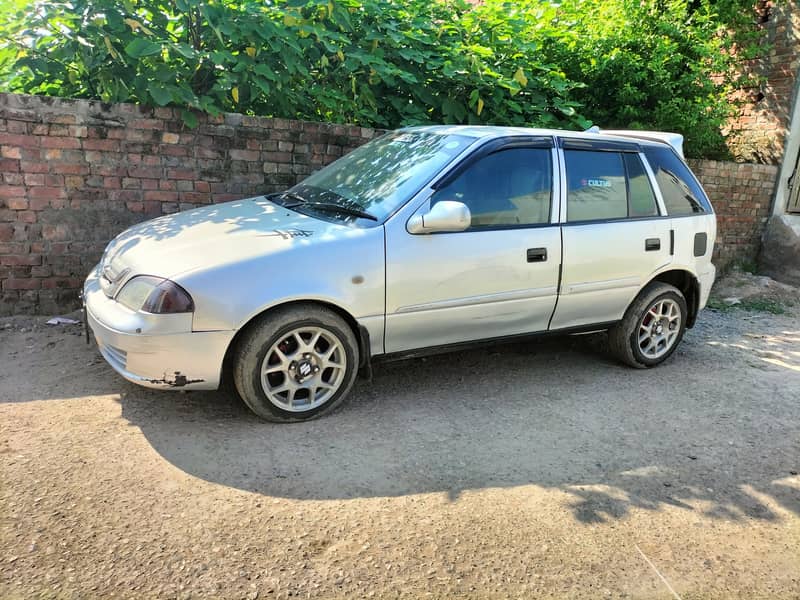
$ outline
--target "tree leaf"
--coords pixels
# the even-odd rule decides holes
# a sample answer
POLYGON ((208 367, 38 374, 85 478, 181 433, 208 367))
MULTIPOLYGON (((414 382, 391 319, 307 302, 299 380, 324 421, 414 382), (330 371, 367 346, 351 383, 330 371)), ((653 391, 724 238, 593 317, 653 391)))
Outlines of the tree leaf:
POLYGON ((477 115, 481 115, 482 112, 484 107, 484 102, 480 96, 479 96, 477 100, 477 104, 476 111, 477 115))
POLYGON ((172 93, 164 87, 155 82, 151 82, 148 86, 148 91, 153 100, 160 106, 166 106, 172 99, 172 93))
POLYGON ((528 83, 528 80, 524 73, 523 67, 519 67, 512 78, 519 83, 521 87, 526 87, 528 83))
POLYGON ((247 55, 252 58, 255 57, 256 52, 256 48, 251 46, 247 46, 246 51, 247 55))
POLYGON ((162 48, 161 44, 142 38, 136 38, 125 46, 125 53, 134 58, 140 58, 160 53, 162 48))
POLYGON ((190 110, 181 110, 181 116, 184 123, 190 128, 196 128, 198 124, 198 119, 196 114, 190 110))
POLYGON ((234 101, 234 103, 238 104, 239 102, 239 88, 235 86, 231 90, 231 95, 234 101))

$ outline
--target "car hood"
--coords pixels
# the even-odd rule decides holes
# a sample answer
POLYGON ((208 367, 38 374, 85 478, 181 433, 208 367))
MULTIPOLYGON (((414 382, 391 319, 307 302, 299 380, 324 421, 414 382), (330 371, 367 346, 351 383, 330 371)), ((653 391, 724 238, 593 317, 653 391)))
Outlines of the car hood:
POLYGON ((262 197, 219 204, 165 216, 138 224, 124 231, 108 245, 101 265, 115 274, 137 275, 145 274, 174 279, 180 275, 200 269, 213 268, 254 258, 284 252, 296 247, 314 245, 355 234, 362 230, 350 226, 327 222, 297 213, 273 203, 262 197))

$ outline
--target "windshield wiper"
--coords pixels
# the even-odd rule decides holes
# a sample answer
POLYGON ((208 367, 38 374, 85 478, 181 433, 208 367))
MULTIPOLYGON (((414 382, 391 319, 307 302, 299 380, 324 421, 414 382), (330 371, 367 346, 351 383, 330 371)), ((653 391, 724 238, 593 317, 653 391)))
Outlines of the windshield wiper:
POLYGON ((284 205, 289 209, 301 206, 308 206, 332 212, 339 212, 362 218, 368 219, 374 221, 378 221, 377 217, 359 208, 344 204, 340 204, 333 202, 306 200, 296 194, 288 192, 283 197, 290 197, 299 201, 295 203, 284 205))
POLYGON ((286 205, 287 209, 288 208, 309 202, 305 198, 298 194, 294 192, 287 192, 289 191, 277 194, 277 197, 282 199, 287 198, 295 201, 295 203, 291 205, 286 205))

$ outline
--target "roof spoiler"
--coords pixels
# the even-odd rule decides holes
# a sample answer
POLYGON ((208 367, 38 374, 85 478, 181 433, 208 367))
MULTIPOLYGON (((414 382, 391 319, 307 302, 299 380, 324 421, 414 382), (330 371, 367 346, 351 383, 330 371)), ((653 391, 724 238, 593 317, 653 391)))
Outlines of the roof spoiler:
POLYGON ((601 130, 598 126, 594 126, 586 130, 587 133, 594 133, 606 135, 658 141, 669 144, 682 158, 684 157, 683 148, 683 143, 684 137, 680 134, 676 133, 652 131, 630 130, 601 130))

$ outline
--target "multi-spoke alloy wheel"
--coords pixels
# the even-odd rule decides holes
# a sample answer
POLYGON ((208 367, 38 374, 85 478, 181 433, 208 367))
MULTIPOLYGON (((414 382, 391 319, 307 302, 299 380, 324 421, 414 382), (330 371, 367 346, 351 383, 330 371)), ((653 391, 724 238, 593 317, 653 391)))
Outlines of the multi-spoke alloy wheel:
POLYGON ((346 361, 343 345, 333 333, 319 327, 300 327, 290 331, 269 348, 262 363, 261 381, 266 397, 276 406, 284 410, 294 412, 311 410, 323 404, 331 398, 339 388, 344 378, 346 361))
POLYGON ((340 315, 324 306, 303 303, 274 309, 247 326, 236 348, 233 360, 233 380, 240 396, 250 409, 264 419, 277 422, 298 421, 314 418, 332 410, 345 398, 353 384, 359 362, 359 348, 353 329, 340 315))
POLYGON ((675 342, 681 330, 681 312, 677 302, 669 298, 665 298, 652 305, 643 317, 639 325, 638 340, 640 350, 647 358, 656 359, 668 352, 675 342))
POLYGON ((652 282, 646 286, 628 308, 622 320, 609 330, 609 344, 613 353, 626 364, 638 368, 644 368, 656 366, 668 358, 679 344, 685 330, 688 312, 686 300, 683 294, 678 288, 664 282, 652 282))

